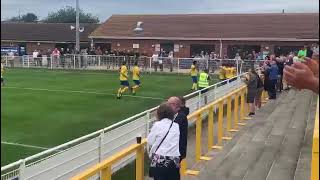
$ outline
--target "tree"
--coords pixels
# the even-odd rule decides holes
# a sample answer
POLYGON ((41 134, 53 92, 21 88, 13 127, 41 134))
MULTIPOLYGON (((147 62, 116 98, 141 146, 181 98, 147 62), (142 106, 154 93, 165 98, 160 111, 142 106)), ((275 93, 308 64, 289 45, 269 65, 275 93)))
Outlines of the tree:
MULTIPOLYGON (((70 6, 66 6, 66 7, 61 9, 56 12, 52 12, 45 18, 44 22, 51 23, 75 23, 76 21, 76 9, 70 6)), ((89 13, 84 13, 80 8, 79 13, 79 22, 82 23, 98 23, 99 21, 98 17, 96 17, 89 13)))
POLYGON ((28 14, 23 15, 21 19, 22 19, 23 22, 37 22, 38 18, 35 14, 31 13, 26 13, 28 14))
POLYGON ((9 19, 9 21, 14 22, 36 22, 38 21, 38 17, 33 13, 28 13, 26 14, 21 16, 21 17, 19 16, 13 17, 9 19))

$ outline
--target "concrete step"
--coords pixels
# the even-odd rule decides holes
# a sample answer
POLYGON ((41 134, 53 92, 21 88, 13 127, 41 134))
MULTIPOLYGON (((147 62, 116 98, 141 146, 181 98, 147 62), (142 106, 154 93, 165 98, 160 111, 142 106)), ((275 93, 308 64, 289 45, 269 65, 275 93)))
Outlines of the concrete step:
POLYGON ((295 99, 292 103, 296 105, 294 109, 293 116, 291 119, 282 119, 288 122, 287 129, 285 126, 278 128, 279 132, 278 130, 273 131, 274 134, 280 134, 285 136, 282 143, 279 147, 279 152, 274 160, 274 161, 266 179, 269 180, 279 180, 277 179, 286 180, 290 180, 294 179, 294 174, 298 160, 301 147, 303 142, 307 119, 311 100, 311 96, 307 93, 303 92, 299 92, 295 95, 295 99))
POLYGON ((302 148, 300 150, 299 160, 298 161, 297 166, 294 177, 294 180, 301 180, 310 179, 311 168, 312 148, 313 135, 315 119, 316 106, 317 102, 317 96, 313 96, 312 104, 311 104, 308 116, 307 122, 307 126, 305 132, 304 139, 302 144, 302 148))
POLYGON ((207 155, 213 157, 212 161, 202 162, 192 168, 202 171, 199 176, 187 176, 182 178, 186 180, 241 180, 273 180, 286 179, 291 180, 295 177, 305 179, 306 169, 304 165, 311 161, 307 155, 311 151, 313 123, 308 116, 308 114, 314 114, 315 103, 311 103, 312 95, 307 91, 291 91, 282 93, 277 100, 269 101, 262 109, 257 112, 255 117, 251 120, 246 121, 247 125, 241 128, 239 132, 236 132, 231 140, 224 143, 223 151, 212 151, 207 155), (313 108, 313 112, 309 110, 313 108))

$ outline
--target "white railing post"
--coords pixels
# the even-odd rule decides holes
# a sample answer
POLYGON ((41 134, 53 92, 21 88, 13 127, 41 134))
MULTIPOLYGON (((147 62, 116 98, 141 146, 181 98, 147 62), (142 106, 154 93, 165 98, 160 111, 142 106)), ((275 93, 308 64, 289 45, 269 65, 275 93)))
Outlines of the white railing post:
POLYGON ((198 98, 197 109, 200 109, 201 105, 201 89, 198 94, 198 98))
POLYGON ((53 69, 53 61, 54 59, 52 55, 50 57, 51 61, 50 59, 50 69, 53 69))
POLYGON ((74 54, 72 55, 73 57, 72 56, 73 60, 73 69, 75 69, 76 63, 76 58, 74 54))
POLYGON ((29 69, 30 63, 30 57, 28 55, 27 62, 27 66, 29 69))
POLYGON ((79 70, 81 67, 81 59, 80 54, 77 54, 77 58, 79 63, 79 70))
POLYGON ((152 64, 152 58, 149 58, 149 74, 151 74, 152 64))
POLYGON ((101 131, 100 135, 99 136, 98 150, 99 156, 99 162, 101 162, 103 158, 103 141, 104 131, 101 131))
POLYGON ((8 58, 8 56, 4 56, 5 60, 5 66, 8 67, 8 62, 7 64, 8 58))
MULTIPOLYGON (((146 139, 148 136, 150 127, 149 123, 150 123, 151 116, 150 115, 150 111, 147 111, 146 116, 146 139)), ((146 146, 147 152, 149 152, 150 148, 149 146, 146 146)))
POLYGON ((24 175, 25 177, 24 173, 25 175, 25 166, 26 168, 25 163, 25 159, 22 159, 19 167, 19 180, 24 180, 25 179, 24 175))
POLYGON ((100 70, 102 68, 100 67, 101 65, 101 56, 98 56, 98 65, 100 70))
POLYGON ((178 58, 177 67, 178 75, 180 72, 180 58, 178 58))

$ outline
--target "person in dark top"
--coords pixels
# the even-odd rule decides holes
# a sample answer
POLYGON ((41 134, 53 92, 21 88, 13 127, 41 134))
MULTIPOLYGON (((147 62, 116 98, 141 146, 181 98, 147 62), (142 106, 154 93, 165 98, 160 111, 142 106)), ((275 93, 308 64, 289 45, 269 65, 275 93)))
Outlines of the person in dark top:
POLYGON ((177 115, 175 119, 175 122, 178 123, 180 132, 179 145, 180 157, 180 161, 181 161, 186 158, 187 146, 188 125, 188 121, 186 113, 189 113, 189 109, 185 107, 184 103, 182 103, 186 101, 185 100, 181 101, 178 97, 170 97, 167 102, 168 104, 173 110, 177 115))
POLYGON ((280 93, 283 89, 283 73, 284 65, 284 61, 283 57, 279 57, 281 58, 276 58, 276 62, 278 69, 278 80, 277 85, 277 89, 280 93))

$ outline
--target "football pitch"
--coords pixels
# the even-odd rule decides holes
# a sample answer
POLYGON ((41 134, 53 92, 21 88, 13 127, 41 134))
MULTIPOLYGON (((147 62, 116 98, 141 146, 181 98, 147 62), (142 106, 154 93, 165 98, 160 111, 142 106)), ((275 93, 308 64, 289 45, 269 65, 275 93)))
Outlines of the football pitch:
POLYGON ((191 79, 188 75, 166 74, 155 73, 151 74, 143 73, 141 79, 142 85, 136 95, 131 95, 128 91, 120 100, 116 99, 116 93, 119 86, 118 72, 102 71, 68 70, 25 69, 6 69, 4 77, 6 82, 5 86, 1 88, 1 166, 5 165, 18 160, 40 152, 47 148, 53 147, 111 125, 140 112, 157 105, 171 96, 178 95, 184 95, 191 92, 191 79))

